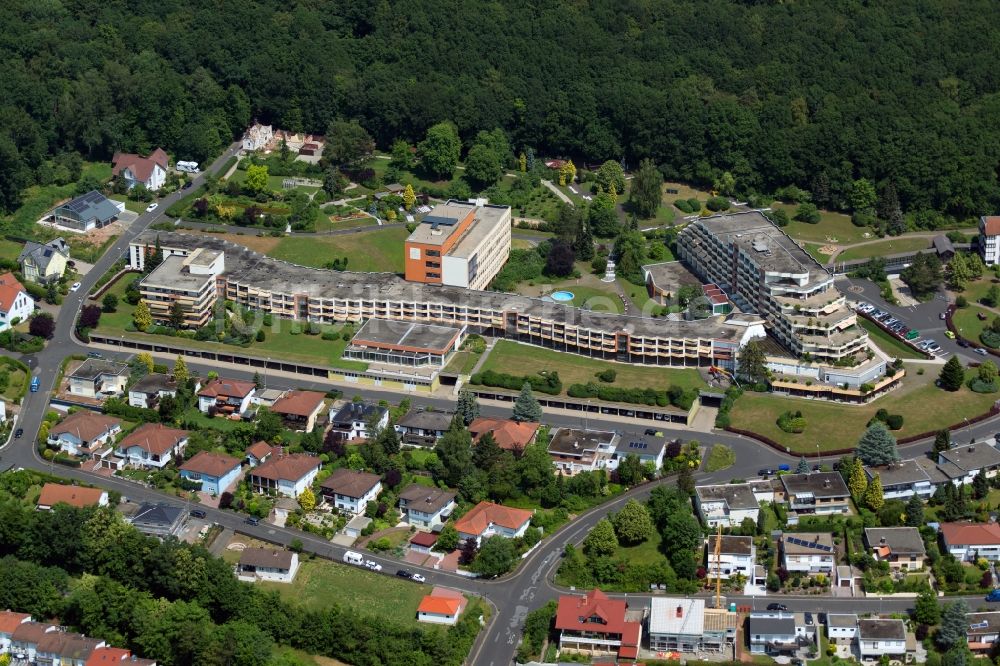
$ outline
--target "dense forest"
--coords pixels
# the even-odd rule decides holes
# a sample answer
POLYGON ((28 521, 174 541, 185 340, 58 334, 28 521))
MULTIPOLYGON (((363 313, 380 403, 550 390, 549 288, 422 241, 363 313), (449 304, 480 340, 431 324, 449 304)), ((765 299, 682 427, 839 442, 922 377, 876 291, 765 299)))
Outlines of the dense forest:
POLYGON ((45 158, 72 150, 94 159, 106 159, 117 149, 145 151, 160 144, 182 158, 203 159, 216 153, 254 117, 293 130, 324 132, 333 119, 357 119, 385 150, 396 137, 416 141, 437 121, 453 120, 467 146, 479 130, 503 127, 516 151, 530 147, 539 155, 569 156, 586 163, 623 158, 630 168, 649 156, 667 177, 710 184, 725 170, 735 176, 737 193, 770 192, 790 184, 811 190, 818 205, 842 207, 854 178, 894 186, 904 211, 935 209, 962 217, 999 208, 1000 102, 996 64, 1000 58, 1000 4, 990 0, 883 2, 852 0, 593 0, 589 2, 533 2, 526 0, 361 0, 335 3, 318 0, 11 0, 0 5, 0 54, 4 92, 0 104, 0 211, 14 208, 22 188, 37 181, 45 158))

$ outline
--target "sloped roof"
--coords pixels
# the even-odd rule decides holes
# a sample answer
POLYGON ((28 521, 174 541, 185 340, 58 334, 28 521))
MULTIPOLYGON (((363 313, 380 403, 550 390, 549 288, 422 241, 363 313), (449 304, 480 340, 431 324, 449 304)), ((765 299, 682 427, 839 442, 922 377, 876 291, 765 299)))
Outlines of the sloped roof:
POLYGON ((69 415, 59 423, 50 429, 49 434, 53 436, 64 434, 69 434, 83 441, 90 441, 107 433, 113 428, 121 425, 121 420, 113 417, 85 410, 81 410, 69 415))
POLYGON ((463 604, 461 600, 455 598, 432 595, 426 595, 421 601, 418 607, 419 612, 453 616, 459 613, 463 604))
POLYGON ((221 477, 227 474, 235 468, 239 468, 241 464, 240 460, 234 457, 221 453, 206 451, 201 451, 180 466, 180 470, 203 474, 208 476, 221 477))
MULTIPOLYGON (((44 273, 48 265, 56 255, 61 255, 68 259, 70 255, 69 247, 62 238, 58 238, 44 244, 31 241, 27 241, 18 258, 19 263, 30 257, 33 263, 44 273)), ((110 204, 114 211, 114 215, 117 215, 118 211, 114 205, 110 204)), ((73 202, 60 207, 60 209, 72 205, 73 202)))
POLYGON ((583 595, 560 595, 554 627, 558 630, 588 631, 617 634, 624 633, 626 604, 623 600, 611 599, 597 588, 591 592, 583 595))
POLYGON ((978 523, 964 522, 962 523, 942 523, 939 528, 946 544, 951 545, 1000 545, 1000 524, 994 523, 978 523))
POLYGON ((71 378, 90 380, 95 380, 103 376, 118 376, 127 374, 130 372, 128 364, 110 360, 100 359, 87 359, 73 371, 67 375, 71 378))
POLYGON ((864 533, 868 548, 887 547, 892 555, 917 556, 924 556, 926 551, 923 540, 918 529, 914 527, 891 527, 887 528, 865 528, 864 533))
POLYGON ((169 427, 159 424, 146 423, 142 425, 123 439, 118 445, 123 449, 127 449, 131 447, 137 447, 154 455, 163 455, 169 451, 188 436, 188 431, 169 427))
POLYGON ((406 501, 407 509, 412 509, 431 514, 436 513, 455 499, 457 493, 414 483, 404 488, 399 494, 399 499, 406 501))
POLYGON ((273 403, 271 410, 276 413, 307 417, 311 416, 322 406, 325 399, 325 394, 317 391, 299 390, 292 390, 273 403))
POLYGON ((54 506, 59 503, 64 503, 77 508, 81 508, 95 505, 99 503, 104 491, 98 488, 90 488, 52 483, 46 483, 43 487, 37 502, 38 506, 54 506))
POLYGON ((197 394, 201 397, 236 397, 241 399, 252 393, 256 387, 253 382, 233 379, 216 378, 205 385, 197 394))
POLYGON ((174 378, 162 373, 151 373, 138 380, 130 389, 130 391, 141 393, 150 394, 158 393, 161 391, 176 391, 177 387, 177 383, 174 378))
POLYGON ((130 662, 125 661, 131 654, 129 650, 115 647, 101 647, 93 651, 85 663, 85 666, 103 666, 107 664, 120 664, 123 666, 129 666, 130 662))
POLYGON ((993 236, 1000 235, 1000 216, 983 216, 982 219, 985 235, 993 236))
POLYGON ((25 290, 22 284, 16 279, 12 273, 7 272, 0 275, 0 311, 7 313, 11 310, 18 295, 25 290))
POLYGON ((296 482, 321 465, 319 458, 314 456, 303 454, 293 454, 282 457, 272 456, 267 460, 251 470, 249 475, 277 481, 282 480, 296 482))
POLYGON ((425 430, 446 431, 449 429, 454 413, 449 412, 415 409, 411 409, 406 415, 397 421, 396 425, 400 427, 425 430))
POLYGON ((267 548, 257 548, 253 547, 244 549, 241 554, 239 561, 240 566, 267 567, 281 569, 290 570, 292 566, 294 553, 290 551, 267 548))
POLYGON ((30 614, 13 612, 8 610, 6 611, 0 611, 0 634, 11 634, 18 626, 31 618, 30 614))
POLYGON ((523 449, 534 437, 539 427, 538 423, 525 422, 521 423, 508 419, 501 418, 479 417, 469 425, 469 430, 475 441, 479 440, 484 433, 490 432, 500 448, 507 450, 523 449))
POLYGON ((273 453, 274 449, 265 441, 261 440, 256 442, 247 448, 245 452, 248 455, 252 455, 259 460, 263 459, 267 456, 273 453))
POLYGON ((334 493, 353 498, 361 498, 380 482, 380 477, 375 474, 357 471, 346 468, 341 468, 336 470, 322 482, 321 487, 334 493))
POLYGON ((166 153, 161 148, 157 148, 147 157, 129 153, 115 153, 112 159, 113 165, 112 174, 116 176, 124 169, 130 170, 137 181, 144 182, 148 181, 156 165, 166 170, 169 165, 169 159, 166 153))
POLYGON ((533 517, 532 511, 508 507, 484 501, 479 503, 455 523, 456 530, 461 533, 468 534, 481 535, 492 523, 512 530, 517 530, 533 517))

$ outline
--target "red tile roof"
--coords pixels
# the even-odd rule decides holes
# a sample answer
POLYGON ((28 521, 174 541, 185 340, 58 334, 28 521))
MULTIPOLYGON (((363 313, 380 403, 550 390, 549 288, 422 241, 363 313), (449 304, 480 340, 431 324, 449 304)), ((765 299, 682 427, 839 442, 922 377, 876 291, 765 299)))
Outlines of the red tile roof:
POLYGON ((508 419, 499 418, 479 417, 472 421, 468 429, 476 442, 481 436, 490 431, 500 448, 507 450, 520 450, 529 444, 535 436, 539 427, 538 423, 525 422, 521 423, 508 419))
POLYGON ((133 174, 136 180, 143 182, 147 182, 157 164, 166 171, 169 165, 169 159, 167 155, 161 148, 157 148, 147 157, 129 153, 115 153, 112 159, 113 163, 112 174, 116 176, 127 167, 133 174))
POLYGON ((127 659, 131 654, 129 650, 111 647, 103 647, 95 650, 85 662, 85 666, 101 666, 108 664, 120 663, 127 659))
POLYGON ((233 397, 242 399, 254 391, 256 387, 254 382, 239 380, 216 378, 205 385, 197 394, 202 397, 233 397))
POLYGON ((507 507, 489 502, 480 502, 455 523, 455 528, 459 533, 479 535, 486 531, 490 524, 498 525, 515 531, 530 520, 532 515, 532 511, 507 507))
POLYGON ((318 457, 304 454, 292 454, 282 457, 273 456, 250 471, 249 475, 277 481, 282 480, 296 482, 320 466, 321 462, 318 457))
POLYGON ((20 293, 25 290, 22 284, 14 277, 12 273, 8 272, 0 275, 0 310, 6 313, 10 311, 14 304, 15 300, 20 293))
POLYGON ((320 392, 303 390, 292 390, 274 403, 270 410, 276 413, 305 417, 312 416, 322 405, 325 399, 325 394, 320 392))
POLYGON ((43 487, 37 502, 38 506, 53 506, 59 503, 64 503, 74 507, 81 508, 99 504, 104 491, 98 488, 89 488, 53 483, 46 483, 43 487))
POLYGON ((624 600, 611 599, 597 588, 591 592, 582 596, 566 595, 559 598, 555 624, 556 630, 563 630, 621 635, 625 630, 626 604, 624 600))
POLYGON ((118 445, 124 450, 134 446, 142 449, 153 455, 164 455, 174 447, 180 441, 188 436, 188 431, 168 427, 161 424, 145 423, 124 438, 118 445))
POLYGON ((942 523, 939 528, 947 545, 1000 545, 1000 524, 994 523, 942 523))
POLYGON ((235 468, 240 467, 241 460, 225 454, 207 451, 201 451, 194 456, 189 460, 180 466, 180 470, 193 472, 215 477, 221 477, 225 475, 235 468))
POLYGON ((426 547, 432 547, 438 540, 438 535, 430 532, 418 532, 410 539, 409 544, 426 547))
POLYGON ((273 453, 273 448, 265 441, 261 440, 261 441, 256 442, 246 449, 245 453, 248 455, 252 455, 259 460, 262 460, 272 453, 273 453))
POLYGON ((0 634, 10 634, 21 624, 27 620, 30 620, 31 615, 24 613, 19 613, 6 610, 8 611, 0 611, 0 634))
POLYGON ((426 595, 419 604, 418 608, 418 612, 446 615, 452 616, 456 615, 461 611, 463 604, 460 599, 430 595, 426 595))
POLYGON ((50 429, 49 434, 55 436, 66 433, 70 434, 83 441, 88 442, 107 433, 114 427, 120 425, 122 420, 87 410, 82 410, 69 415, 61 422, 50 429))
POLYGON ((1000 235, 1000 216, 983 216, 982 221, 983 222, 984 234, 991 236, 1000 235))

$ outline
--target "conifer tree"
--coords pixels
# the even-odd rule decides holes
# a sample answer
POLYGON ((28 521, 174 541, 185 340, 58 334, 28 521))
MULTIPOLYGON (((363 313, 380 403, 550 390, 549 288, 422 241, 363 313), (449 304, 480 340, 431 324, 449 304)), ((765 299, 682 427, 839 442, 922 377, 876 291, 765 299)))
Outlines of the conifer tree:
POLYGON ((867 478, 860 460, 855 458, 853 464, 848 484, 852 497, 857 501, 861 500, 868 486, 867 478))
POLYGON ((884 504, 884 499, 883 490, 879 475, 877 472, 869 483, 864 494, 864 504, 870 509, 877 512, 884 504))
POLYGON ((136 307, 133 316, 133 322, 137 330, 142 331, 146 331, 153 323, 151 313, 149 307, 145 301, 141 300, 136 307))
POLYGON ((173 373, 175 380, 179 386, 188 381, 190 374, 183 356, 178 355, 174 364, 173 373))

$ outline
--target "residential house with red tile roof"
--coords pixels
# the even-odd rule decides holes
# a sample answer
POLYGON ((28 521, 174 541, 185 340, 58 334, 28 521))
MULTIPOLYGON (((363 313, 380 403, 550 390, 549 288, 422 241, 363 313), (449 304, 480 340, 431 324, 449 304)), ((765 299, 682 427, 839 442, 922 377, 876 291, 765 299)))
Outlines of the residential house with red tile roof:
POLYGON ((61 503, 77 508, 82 508, 90 506, 106 506, 109 502, 108 493, 100 488, 91 488, 53 483, 45 483, 42 489, 35 507, 39 510, 50 510, 56 505, 61 503))
POLYGON ((981 216, 979 224, 979 241, 978 245, 984 261, 988 265, 995 265, 1000 263, 1000 216, 981 216))
POLYGON ((0 274, 0 331, 6 330, 16 323, 26 319, 34 312, 35 302, 22 285, 11 272, 0 274))
POLYGON ((241 463, 240 459, 224 454, 210 451, 200 451, 189 460, 179 467, 181 477, 189 481, 201 483, 201 491, 215 495, 219 495, 236 482, 241 470, 241 463))
POLYGON ((32 621, 30 614, 13 612, 9 610, 4 611, 0 611, 0 654, 9 652, 12 634, 21 624, 32 621))
POLYGON ((253 468, 248 472, 248 476, 251 488, 256 492, 269 493, 296 498, 308 487, 312 484, 321 466, 321 462, 318 457, 305 454, 283 454, 279 452, 273 455, 265 462, 253 468))
POLYGON ((188 442, 188 431, 169 427, 160 424, 147 423, 142 425, 126 436, 118 443, 115 455, 124 459, 125 463, 140 467, 149 467, 164 468, 172 459, 180 457, 188 442))
POLYGON ((940 524, 939 531, 946 550, 960 561, 974 561, 981 557, 991 561, 1000 560, 1000 524, 993 523, 952 522, 940 524))
POLYGON ((11 634, 10 647, 12 655, 23 655, 25 660, 29 663, 35 663, 39 643, 46 634, 63 630, 59 625, 29 621, 18 625, 11 634))
POLYGON ((112 172, 113 176, 121 176, 125 181, 129 190, 140 183, 152 191, 157 191, 164 185, 169 165, 169 156, 161 148, 157 148, 149 156, 145 157, 136 154, 119 152, 114 154, 112 160, 113 165, 112 172))
POLYGON ((245 456, 250 467, 254 467, 266 461, 274 452, 274 448, 264 441, 257 441, 245 450, 245 456))
POLYGON ((624 600, 612 599, 596 588, 590 593, 582 595, 565 595, 560 597, 556 614, 555 627, 559 634, 560 651, 596 656, 616 656, 622 659, 635 659, 638 655, 642 629, 641 615, 633 620, 629 615, 628 606, 624 600))
POLYGON ((116 435, 121 432, 121 419, 83 409, 69 415, 49 430, 48 441, 50 445, 57 446, 63 451, 72 455, 92 455, 112 444, 116 435))
POLYGON ((284 426, 289 429, 309 433, 315 428, 318 418, 323 410, 326 396, 322 392, 303 390, 291 390, 272 404, 271 410, 282 418, 284 426))
POLYGON ((207 414, 214 408, 215 413, 226 415, 236 414, 241 415, 245 414, 249 408, 256 389, 255 383, 248 381, 220 378, 216 378, 206 383, 198 393, 198 405, 200 411, 207 414))
POLYGON ((430 594, 425 596, 421 601, 417 610, 417 620, 421 622, 449 625, 453 625, 457 623, 459 616, 466 606, 467 600, 460 592, 440 587, 435 587, 430 594))
POLYGON ((157 666, 156 660, 141 658, 133 655, 129 650, 105 646, 94 650, 82 666, 111 666, 118 664, 125 666, 157 666))
POLYGON ((77 633, 58 631, 47 633, 39 640, 36 651, 36 657, 38 665, 83 666, 86 661, 95 649, 106 646, 105 640, 87 637, 77 633))
POLYGON ((487 538, 497 535, 507 538, 514 538, 522 536, 530 524, 533 511, 508 507, 485 501, 478 504, 455 522, 455 528, 458 532, 461 540, 473 539, 478 543, 487 538))
POLYGON ((517 452, 534 442, 540 424, 527 422, 520 423, 509 419, 485 417, 478 417, 471 422, 469 430, 475 443, 487 432, 492 433, 494 439, 502 449, 517 452))

